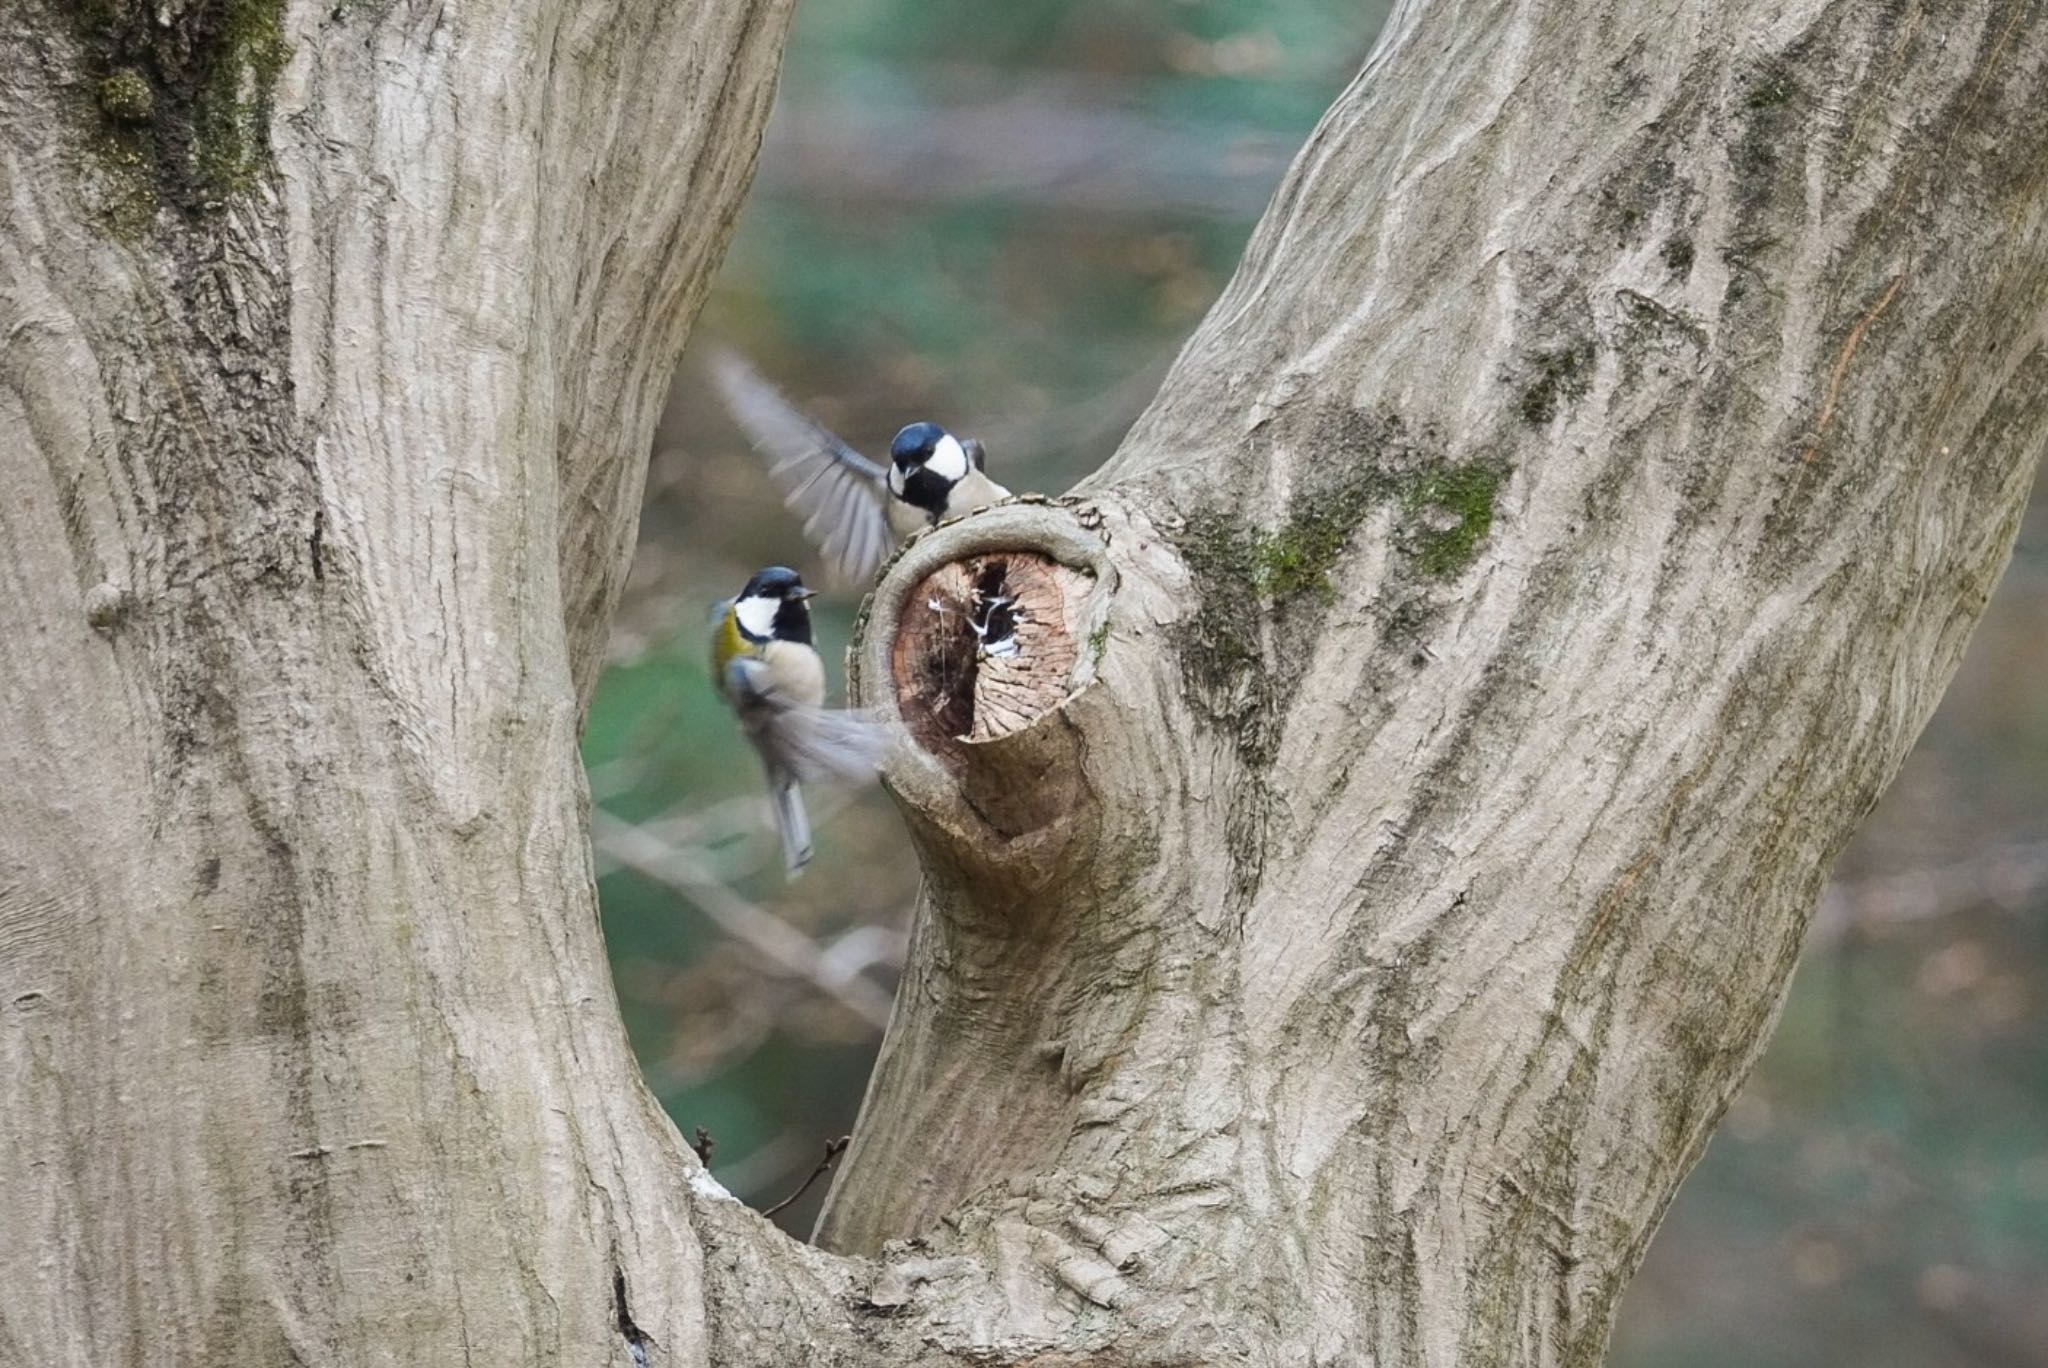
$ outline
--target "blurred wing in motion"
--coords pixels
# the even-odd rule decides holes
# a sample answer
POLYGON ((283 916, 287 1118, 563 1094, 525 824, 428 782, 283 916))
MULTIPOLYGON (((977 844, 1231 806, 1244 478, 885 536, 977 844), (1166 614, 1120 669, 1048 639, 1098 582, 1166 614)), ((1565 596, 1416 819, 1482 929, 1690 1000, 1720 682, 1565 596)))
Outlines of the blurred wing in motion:
POLYGON ((787 506, 803 520, 805 533, 822 553, 833 576, 846 584, 865 585, 895 545, 883 512, 887 491, 885 470, 853 450, 837 436, 799 410, 737 354, 725 351, 714 358, 709 370, 731 414, 769 465, 769 472, 782 489, 787 506))
POLYGON ((757 659, 736 659, 725 667, 725 689, 770 766, 804 779, 841 778, 857 783, 872 779, 889 747, 889 726, 880 719, 848 709, 815 709, 795 700, 774 683, 774 671, 757 659))
POLYGON ((774 821, 780 837, 787 876, 794 880, 811 858, 813 848, 810 823, 800 784, 830 778, 857 783, 873 781, 891 740, 885 723, 867 714, 792 702, 787 691, 777 684, 772 668, 758 659, 734 658, 724 668, 724 690, 738 711, 765 770, 774 821))
POLYGON ((792 771, 806 782, 830 778, 855 783, 873 781, 890 743, 890 734, 884 722, 864 713, 838 709, 801 708, 779 715, 773 725, 776 749, 792 771))
POLYGON ((887 724, 866 712, 812 706, 794 701, 776 682, 772 669, 759 659, 733 659, 725 668, 726 689, 770 766, 806 782, 830 778, 859 783, 873 780, 891 741, 887 724))

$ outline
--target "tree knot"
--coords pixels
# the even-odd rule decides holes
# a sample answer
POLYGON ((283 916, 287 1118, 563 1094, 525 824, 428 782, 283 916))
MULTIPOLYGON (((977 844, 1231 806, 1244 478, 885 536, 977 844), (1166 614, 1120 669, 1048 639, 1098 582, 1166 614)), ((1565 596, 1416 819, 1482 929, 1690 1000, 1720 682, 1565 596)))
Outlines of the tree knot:
POLYGON ((1055 866, 1047 846, 1061 844, 1089 803, 1082 772, 1081 742, 1066 707, 1091 684, 1116 579, 1100 532, 1087 529, 1066 509, 1040 501, 1017 501, 991 508, 918 538, 898 557, 874 595, 852 668, 857 696, 901 720, 913 744, 886 775, 901 800, 940 834, 960 864, 1027 864, 1040 877, 1055 866))

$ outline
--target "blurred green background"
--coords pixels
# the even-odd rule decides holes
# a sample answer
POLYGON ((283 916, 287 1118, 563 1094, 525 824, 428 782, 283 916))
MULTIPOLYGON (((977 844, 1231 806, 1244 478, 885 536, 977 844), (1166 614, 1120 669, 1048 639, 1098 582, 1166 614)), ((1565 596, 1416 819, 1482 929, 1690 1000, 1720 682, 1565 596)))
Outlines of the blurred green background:
MULTIPOLYGON (((629 1027, 653 1088, 686 1134, 707 1129, 719 1178, 758 1206, 786 1197, 853 1121, 888 1002, 915 883, 914 860, 886 799, 820 795, 820 855, 803 881, 786 887, 761 822, 758 773, 714 697, 700 661, 707 608, 767 559, 817 566, 698 375, 698 360, 721 342, 739 346, 794 397, 872 455, 904 421, 925 416, 985 439, 1006 483, 1056 493, 1107 456, 1222 283, 1293 150, 1370 49, 1386 4, 1239 0, 804 0, 756 187, 658 436, 640 550, 587 736, 605 923, 629 1027)), ((2048 1365, 2048 501, 2038 497, 2017 557, 1936 721, 1837 874, 1771 1050, 1671 1212, 1625 1304, 1612 1362, 1627 1365, 2048 1365)), ((837 667, 855 604, 843 595, 821 601, 821 646, 837 667)), ((779 1219, 806 1233, 823 1183, 779 1219)))

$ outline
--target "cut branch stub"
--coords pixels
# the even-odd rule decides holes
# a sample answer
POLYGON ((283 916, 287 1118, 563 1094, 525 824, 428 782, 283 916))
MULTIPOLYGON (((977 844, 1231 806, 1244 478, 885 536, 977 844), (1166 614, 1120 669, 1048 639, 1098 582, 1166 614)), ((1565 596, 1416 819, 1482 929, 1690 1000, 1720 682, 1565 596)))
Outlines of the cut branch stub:
POLYGON ((895 625, 890 670, 900 715, 918 744, 944 759, 961 760, 966 744, 991 741, 1023 730, 1067 699, 1080 653, 1082 616, 1091 598, 1092 577, 1037 552, 1020 550, 977 555, 946 563, 917 583, 895 625))
POLYGON ((877 590, 854 663, 855 691, 866 704, 895 710, 915 745, 888 772, 892 786, 958 868, 986 863, 1028 867, 1041 877, 1056 866, 1050 847, 1064 844, 1087 801, 1078 738, 1065 706, 1095 678, 1091 636, 1107 619, 1114 578, 1103 543, 1068 512, 1041 500, 1025 499, 990 508, 919 539, 904 551, 877 590))

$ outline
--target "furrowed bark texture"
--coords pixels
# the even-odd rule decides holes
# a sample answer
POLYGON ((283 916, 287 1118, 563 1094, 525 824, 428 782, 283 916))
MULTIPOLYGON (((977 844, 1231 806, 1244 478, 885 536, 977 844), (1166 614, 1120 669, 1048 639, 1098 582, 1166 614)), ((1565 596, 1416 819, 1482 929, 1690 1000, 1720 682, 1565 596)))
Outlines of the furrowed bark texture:
POLYGON ((1410 4, 1299 158, 1232 284, 1119 454, 1071 500, 1009 503, 918 539, 884 575, 855 655, 868 700, 973 719, 980 741, 908 740, 889 771, 928 871, 911 965, 817 1250, 784 1240, 705 1177, 634 1079, 598 947, 574 756, 575 723, 622 558, 653 398, 746 174, 784 14, 775 6, 292 7, 273 49, 237 4, 168 7, 189 42, 163 44, 143 21, 44 19, 4 41, 0 528, 7 640, 0 832, 0 1230, 0 1359, 10 1363, 1420 1364, 1593 1363, 1652 1226, 1766 1034, 1825 870, 1932 708, 2007 552, 2048 419, 2048 14, 2040 2, 1410 4), (934 641, 927 585, 977 616, 968 650, 934 641), (990 626, 1007 585, 1029 586, 1013 636, 990 626))
POLYGON ((1663 1210, 1767 1036, 1827 869, 1934 707, 2007 555, 2048 427, 2048 8, 2041 5, 1452 3, 1407 7, 1299 158, 1232 283, 1117 456, 1058 511, 1001 509, 925 540, 883 582, 860 662, 870 697, 892 696, 876 637, 922 610, 911 577, 995 543, 1034 544, 1019 516, 1095 540, 1116 581, 1076 697, 998 747, 898 767, 931 876, 896 1020, 820 1233, 829 1247, 865 1251, 904 1235, 1051 1272, 1060 1344, 1115 1343, 1132 1362, 1446 1365, 1598 1362, 1620 1293, 1663 1210), (993 820, 977 795, 1030 738, 1077 796, 1026 831, 993 820))
POLYGON ((628 1363, 639 1342, 689 1345, 701 1335, 698 1249, 680 1215, 686 1168, 625 1047, 596 922, 576 734, 630 546, 657 405, 752 172, 789 8, 779 0, 281 4, 273 0, 15 6, 0 51, 0 708, 0 1363, 20 1364, 628 1363))

